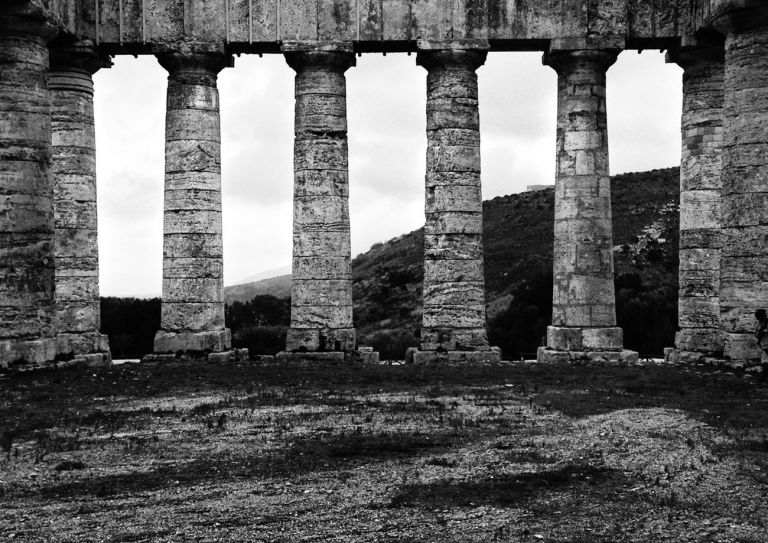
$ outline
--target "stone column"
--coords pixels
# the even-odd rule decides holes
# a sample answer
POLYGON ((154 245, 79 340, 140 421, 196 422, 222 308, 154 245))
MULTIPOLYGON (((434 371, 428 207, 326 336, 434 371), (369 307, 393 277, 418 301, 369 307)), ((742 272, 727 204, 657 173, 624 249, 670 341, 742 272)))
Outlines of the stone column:
POLYGON ((51 173, 51 118, 47 71, 49 63, 47 43, 56 33, 54 27, 39 19, 27 16, 24 7, 0 5, 0 367, 24 369, 55 361, 57 353, 54 326, 54 252, 53 187, 51 173))
POLYGON ((717 28, 725 35, 724 121, 722 167, 722 219, 723 239, 720 293, 720 321, 723 333, 725 359, 741 363, 755 363, 760 361, 761 353, 754 336, 756 321, 754 315, 756 308, 768 308, 768 9, 762 1, 742 2, 740 10, 725 14, 716 21, 717 28))
POLYGON ((500 360, 500 351, 489 346, 486 330, 486 322, 483 267, 483 235, 477 69, 484 64, 487 53, 485 49, 423 49, 418 52, 417 64, 427 69, 427 139, 425 211, 425 250, 423 296, 423 318, 419 351, 412 352, 414 363, 435 362, 488 362, 500 360))
POLYGON ((334 50, 290 50, 285 52, 286 61, 295 72, 294 211, 291 324, 287 335, 286 352, 312 353, 333 352, 337 358, 356 349, 356 336, 353 324, 350 230, 348 202, 348 162, 345 71, 356 63, 351 48, 342 47, 334 50))
POLYGON ((687 45, 669 52, 668 61, 675 62, 683 68, 682 148, 680 174, 680 222, 678 330, 675 339, 678 360, 692 362, 722 354, 722 341, 719 328, 719 300, 721 247, 720 214, 721 167, 723 120, 723 48, 721 43, 714 45, 687 45))
MULTIPOLYGON (((606 71, 616 61, 618 49, 557 49, 553 47, 544 57, 544 62, 558 73, 558 111, 553 270, 553 311, 552 324, 547 331, 547 347, 539 350, 539 361, 568 361, 574 359, 620 361, 624 335, 616 323, 614 281, 611 200, 609 171, 606 103, 605 97, 606 71)), ((626 352, 624 360, 634 354, 626 352)))
POLYGON ((157 55, 159 62, 169 73, 167 94, 165 168, 163 290, 160 330, 155 337, 154 350, 156 354, 180 354, 193 357, 230 351, 231 335, 224 321, 220 152, 220 123, 217 75, 224 67, 232 66, 232 57, 221 53, 200 53, 185 51, 169 51, 157 55))
POLYGON ((112 65, 108 59, 96 53, 90 42, 82 42, 72 45, 51 48, 51 71, 49 75, 52 109, 52 124, 55 244, 55 281, 56 327, 59 353, 87 361, 91 365, 101 365, 110 361, 108 338, 100 332, 99 269, 97 231, 95 140, 93 105, 93 75, 98 69, 112 65))

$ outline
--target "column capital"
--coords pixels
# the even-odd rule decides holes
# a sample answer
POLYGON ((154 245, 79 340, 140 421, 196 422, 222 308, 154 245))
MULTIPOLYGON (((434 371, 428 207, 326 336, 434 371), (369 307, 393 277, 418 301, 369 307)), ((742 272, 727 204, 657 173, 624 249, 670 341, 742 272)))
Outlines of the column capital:
POLYGON ((33 7, 25 4, 20 5, 12 2, 9 6, 0 6, 0 34, 13 35, 31 35, 40 38, 44 41, 47 42, 55 38, 59 33, 59 28, 51 21, 35 13, 33 7))
POLYGON ((423 67, 428 71, 436 69, 445 69, 451 67, 462 66, 470 69, 474 71, 484 64, 487 56, 487 49, 473 48, 420 49, 417 53, 416 64, 423 67))
POLYGON ((551 49, 543 54, 542 63, 551 67, 559 74, 569 72, 576 68, 587 66, 592 66, 596 69, 605 73, 615 62, 621 50, 619 49, 551 49))
POLYGON ((188 50, 184 48, 175 48, 156 52, 156 56, 161 66, 168 71, 171 76, 177 76, 182 73, 197 74, 206 74, 210 76, 217 76, 219 72, 225 68, 234 66, 234 60, 232 56, 223 52, 217 51, 200 51, 188 50))
POLYGON ((63 44, 53 44, 49 47, 50 59, 49 86, 50 90, 66 90, 83 92, 93 94, 93 84, 92 75, 100 69, 112 67, 112 63, 108 55, 103 54, 98 51, 90 40, 84 40, 73 43, 63 44))
POLYGON ((719 32, 724 35, 733 33, 737 33, 759 27, 768 25, 768 6, 766 6, 764 0, 722 0, 720 7, 720 13, 712 19, 712 26, 719 32))
POLYGON ((315 48, 307 46, 306 44, 293 44, 286 44, 283 48, 283 52, 287 63, 294 71, 298 72, 313 68, 318 69, 318 68, 343 74, 348 69, 356 65, 356 59, 353 51, 349 48, 342 45, 338 48, 320 47, 315 48))
POLYGON ((708 40, 705 41, 693 39, 689 40, 684 39, 681 44, 670 49, 667 53, 665 59, 667 63, 675 63, 685 70, 701 67, 713 65, 723 64, 725 52, 724 45, 721 39, 716 41, 708 40))

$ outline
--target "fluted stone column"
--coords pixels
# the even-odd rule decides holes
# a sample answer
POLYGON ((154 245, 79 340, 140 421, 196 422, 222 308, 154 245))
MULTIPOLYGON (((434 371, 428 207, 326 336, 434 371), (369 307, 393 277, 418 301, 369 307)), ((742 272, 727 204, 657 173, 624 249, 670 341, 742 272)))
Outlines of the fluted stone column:
POLYGON ((165 169, 163 288, 161 328, 155 337, 154 353, 182 353, 191 357, 227 351, 231 348, 231 335, 224 322, 220 151, 220 123, 217 75, 225 67, 232 65, 232 57, 219 53, 200 53, 185 51, 171 51, 157 55, 159 62, 169 72, 167 93, 165 169))
POLYGON ((51 118, 47 71, 49 63, 47 43, 56 33, 54 27, 39 19, 28 18, 18 4, 0 5, 0 368, 28 368, 54 361, 57 355, 54 326, 54 250, 53 187, 51 173, 51 118))
POLYGON ((52 48, 49 81, 52 109, 52 126, 55 240, 55 279, 56 327, 60 353, 84 359, 92 365, 108 363, 110 359, 107 335, 100 334, 99 268, 97 231, 95 140, 92 74, 101 68, 111 66, 109 60, 95 52, 89 41, 72 45, 52 48))
POLYGON ((722 218, 723 240, 720 293, 720 320, 723 333, 725 358, 735 362, 760 362, 761 353, 754 336, 756 321, 753 313, 759 308, 768 308, 768 9, 762 1, 740 3, 739 10, 724 15, 716 23, 717 28, 726 35, 725 56, 724 102, 725 106, 722 166, 722 218))
POLYGON ((425 250, 423 296, 423 318, 419 350, 413 354, 413 362, 464 362, 500 360, 500 351, 489 346, 486 330, 485 300, 483 266, 481 170, 477 70, 485 62, 486 49, 446 49, 420 49, 416 63, 427 70, 427 139, 425 213, 425 250))
POLYGON ((348 202, 348 160, 345 71, 356 63, 350 47, 332 50, 294 50, 285 52, 286 61, 295 72, 294 208, 291 325, 287 335, 286 352, 344 352, 356 349, 356 335, 353 325, 350 230, 348 202))
POLYGON ((695 361, 722 354, 722 341, 719 328, 720 314, 719 298, 721 245, 720 218, 723 116, 723 44, 707 45, 691 44, 669 52, 668 59, 683 67, 682 149, 680 175, 680 222, 678 330, 675 339, 678 360, 695 361))
POLYGON ((544 56, 544 62, 558 73, 558 112, 553 271, 554 280, 552 325, 547 329, 547 347, 539 350, 539 360, 564 361, 580 359, 619 361, 623 345, 623 332, 616 324, 613 263, 612 221, 605 91, 607 70, 616 60, 618 51, 613 49, 594 49, 558 50, 553 48, 544 56))

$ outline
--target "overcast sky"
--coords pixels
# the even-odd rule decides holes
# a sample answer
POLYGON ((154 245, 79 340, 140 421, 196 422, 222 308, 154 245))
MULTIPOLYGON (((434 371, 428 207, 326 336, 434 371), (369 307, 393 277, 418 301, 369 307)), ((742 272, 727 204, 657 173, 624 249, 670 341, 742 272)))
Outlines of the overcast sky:
MULTIPOLYGON (((95 78, 100 269, 100 289, 103 296, 157 296, 161 293, 165 91, 167 74, 152 57, 119 56, 111 69, 98 71, 95 78)), ((233 284, 257 273, 291 266, 292 206, 293 73, 281 55, 243 56, 219 75, 222 123, 222 167, 225 285, 233 284)), ((366 54, 347 72, 350 168, 350 206, 353 256, 368 250, 371 245, 419 228, 424 223, 425 115, 426 70, 415 65, 415 54, 366 54)), ((490 53, 486 64, 478 70, 480 99, 483 199, 524 191, 528 184, 554 184, 556 112, 556 74, 541 63, 541 53, 490 53)), ((661 53, 627 51, 608 72, 608 108, 611 174, 679 165, 680 156, 681 69, 665 63, 661 53)))

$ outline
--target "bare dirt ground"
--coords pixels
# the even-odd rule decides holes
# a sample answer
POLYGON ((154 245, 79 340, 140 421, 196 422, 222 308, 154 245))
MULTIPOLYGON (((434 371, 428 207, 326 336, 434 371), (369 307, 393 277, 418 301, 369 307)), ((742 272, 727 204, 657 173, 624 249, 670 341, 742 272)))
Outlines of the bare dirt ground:
POLYGON ((251 362, 226 364, 132 364, 101 370, 62 370, 7 377, 0 380, 0 541, 96 541, 469 542, 768 541, 768 386, 753 379, 706 369, 650 366, 625 368, 559 367, 513 364, 493 368, 441 369, 397 366, 308 368, 251 362))

